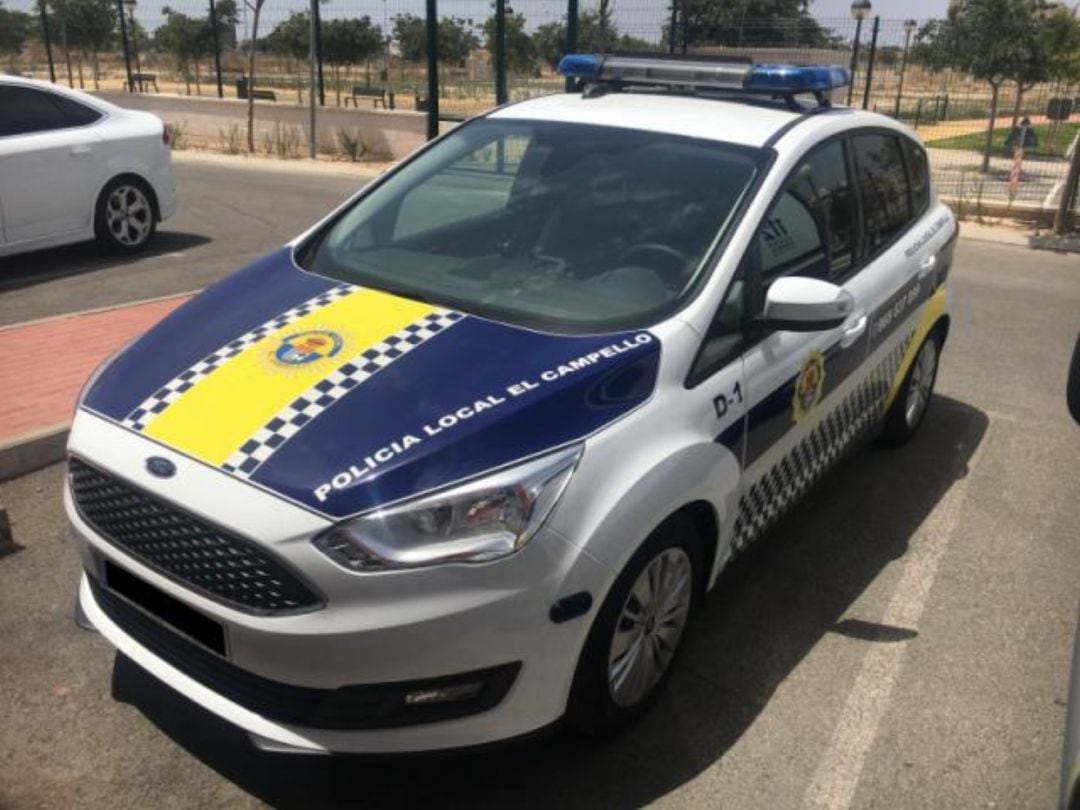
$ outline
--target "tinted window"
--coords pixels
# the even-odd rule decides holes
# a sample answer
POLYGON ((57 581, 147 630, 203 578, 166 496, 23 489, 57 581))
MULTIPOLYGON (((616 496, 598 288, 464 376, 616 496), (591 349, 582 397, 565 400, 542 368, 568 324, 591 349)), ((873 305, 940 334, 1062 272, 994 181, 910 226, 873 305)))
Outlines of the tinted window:
POLYGON ((763 287, 776 278, 787 275, 810 276, 835 282, 841 280, 851 268, 855 230, 855 202, 849 180, 842 141, 835 141, 812 152, 794 172, 759 230, 758 242, 763 287))
POLYGON ((82 126, 92 123, 100 118, 101 114, 96 110, 65 97, 51 94, 50 99, 60 110, 64 121, 64 126, 70 127, 75 126, 82 126))
POLYGON ((929 170, 926 152, 912 140, 905 138, 901 140, 904 146, 907 167, 911 188, 913 211, 914 216, 919 216, 924 212, 929 202, 929 170))
POLYGON ((907 177, 898 138, 892 135, 876 134, 857 135, 853 140, 855 161, 858 183, 862 197, 867 252, 871 253, 888 243, 905 228, 911 219, 907 177))
POLYGON ((97 111, 60 96, 30 88, 0 85, 0 136, 24 134, 85 125, 101 117, 97 111))
POLYGON ((704 270, 710 250, 724 232, 757 171, 762 152, 719 142, 614 127, 494 118, 462 126, 386 180, 305 247, 300 259, 308 270, 353 283, 385 289, 512 322, 576 331, 646 325, 661 311, 674 306, 704 270))

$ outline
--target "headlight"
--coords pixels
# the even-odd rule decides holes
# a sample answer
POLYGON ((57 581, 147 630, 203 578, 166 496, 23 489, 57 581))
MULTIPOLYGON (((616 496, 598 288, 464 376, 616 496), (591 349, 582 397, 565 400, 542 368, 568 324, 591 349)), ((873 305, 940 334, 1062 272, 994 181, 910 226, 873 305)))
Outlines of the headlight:
POLYGON ((411 568, 450 562, 480 563, 510 555, 528 542, 551 512, 569 481, 582 451, 579 445, 396 507, 371 513, 335 526, 313 540, 314 546, 344 568, 359 571, 411 568))

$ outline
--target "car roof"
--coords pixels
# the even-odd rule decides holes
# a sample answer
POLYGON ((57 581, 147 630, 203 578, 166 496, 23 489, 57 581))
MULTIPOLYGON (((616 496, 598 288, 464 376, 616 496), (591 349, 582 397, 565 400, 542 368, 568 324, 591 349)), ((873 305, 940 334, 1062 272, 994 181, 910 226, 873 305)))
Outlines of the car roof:
POLYGON ((776 132, 805 113, 753 103, 668 94, 631 92, 612 92, 589 98, 579 93, 559 94, 535 98, 507 106, 492 113, 490 117, 504 119, 527 119, 610 126, 665 133, 720 141, 755 147, 763 146, 776 132))
POLYGON ((732 100, 653 92, 611 92, 589 98, 579 93, 558 94, 534 98, 502 107, 489 114, 491 118, 552 121, 617 127, 694 137, 753 147, 771 145, 798 121, 798 131, 836 131, 838 115, 843 115, 843 128, 858 126, 886 126, 897 129, 895 122, 885 116, 844 107, 794 110, 754 97, 732 100))

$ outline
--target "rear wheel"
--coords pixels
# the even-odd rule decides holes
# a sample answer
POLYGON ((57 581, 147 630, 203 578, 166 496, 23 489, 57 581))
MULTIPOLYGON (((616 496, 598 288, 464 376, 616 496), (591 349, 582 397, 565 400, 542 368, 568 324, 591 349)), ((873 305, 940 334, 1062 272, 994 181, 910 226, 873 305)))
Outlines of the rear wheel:
POLYGON ((701 589, 701 541, 694 523, 685 515, 675 515, 655 531, 635 554, 616 581, 596 617, 577 668, 566 719, 576 729, 596 736, 617 732, 642 715, 657 699, 681 650, 688 623, 697 606, 701 589))
POLYGON ((932 396, 937 373, 940 348, 940 334, 935 330, 927 336, 920 347, 886 416, 882 437, 886 443, 898 446, 904 444, 912 438, 923 421, 932 396))
POLYGON ((97 203, 95 214, 95 233, 102 247, 110 252, 132 253, 142 249, 150 240, 156 229, 157 220, 153 203, 153 195, 148 185, 140 179, 131 177, 121 177, 113 180, 103 189, 97 203))

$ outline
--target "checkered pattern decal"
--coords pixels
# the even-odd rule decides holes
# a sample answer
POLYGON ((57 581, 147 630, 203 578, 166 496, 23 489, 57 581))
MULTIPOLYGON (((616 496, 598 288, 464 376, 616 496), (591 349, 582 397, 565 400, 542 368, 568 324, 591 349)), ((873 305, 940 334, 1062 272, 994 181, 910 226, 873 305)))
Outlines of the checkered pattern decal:
POLYGON ((346 362, 279 411, 271 420, 229 457, 221 468, 242 478, 248 478, 279 448, 307 424, 348 393, 380 370, 462 319, 462 313, 445 310, 437 310, 431 314, 395 333, 346 362))
POLYGON ((771 525, 850 448, 874 428, 882 414, 883 405, 905 354, 914 336, 913 330, 889 352, 860 386, 853 391, 800 442, 753 485, 740 499, 734 532, 734 548, 741 551, 771 525))
POLYGON ((327 290, 245 333, 202 359, 166 384, 145 400, 123 420, 123 426, 142 432, 152 421, 192 387, 250 346, 259 342, 275 331, 357 290, 355 285, 341 284, 327 290))

